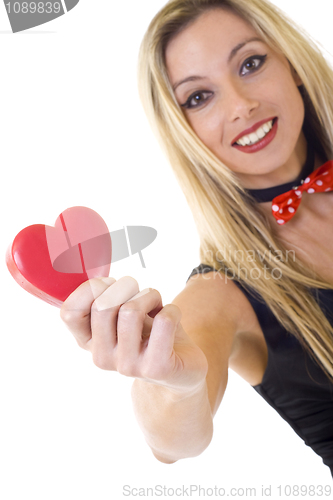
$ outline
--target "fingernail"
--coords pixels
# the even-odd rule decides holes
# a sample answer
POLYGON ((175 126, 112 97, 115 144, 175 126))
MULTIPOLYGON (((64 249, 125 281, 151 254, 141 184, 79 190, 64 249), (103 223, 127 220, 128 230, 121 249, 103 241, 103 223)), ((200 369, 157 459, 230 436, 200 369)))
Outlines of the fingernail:
POLYGON ((146 288, 148 289, 145 289, 141 291, 135 295, 127 301, 125 302, 127 302, 135 300, 140 297, 148 293, 153 289, 150 288, 146 288))
POLYGON ((111 285, 116 282, 115 278, 111 277, 100 277, 102 278, 98 278, 106 284, 110 286, 111 285))
POLYGON ((122 304, 129 300, 138 293, 138 284, 135 279, 128 277, 123 277, 108 288, 107 288, 105 292, 96 299, 94 303, 96 309, 100 311, 113 308, 122 304))

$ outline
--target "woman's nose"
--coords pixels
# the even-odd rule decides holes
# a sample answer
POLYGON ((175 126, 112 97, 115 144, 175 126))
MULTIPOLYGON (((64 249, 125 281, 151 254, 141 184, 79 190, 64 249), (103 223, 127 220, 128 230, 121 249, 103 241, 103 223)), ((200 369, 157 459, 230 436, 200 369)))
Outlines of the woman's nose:
POLYGON ((227 117, 229 121, 234 121, 239 118, 249 118, 252 114, 255 109, 258 108, 259 104, 258 100, 250 93, 250 89, 241 87, 234 85, 230 85, 225 93, 224 99, 224 108, 227 113, 227 117))

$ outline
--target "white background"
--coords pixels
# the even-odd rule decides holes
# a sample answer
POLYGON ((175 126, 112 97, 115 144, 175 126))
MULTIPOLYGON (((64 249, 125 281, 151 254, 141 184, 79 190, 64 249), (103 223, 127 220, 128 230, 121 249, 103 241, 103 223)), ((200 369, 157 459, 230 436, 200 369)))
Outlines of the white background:
MULTIPOLYGON (((148 126, 139 101, 136 83, 136 64, 139 44, 150 21, 165 0, 92 1, 82 0, 74 10, 52 22, 25 32, 12 34, 4 5, 0 3, 0 46, 1 60, 0 99, 1 214, 1 249, 2 327, 1 331, 0 496, 3 500, 46 499, 104 500, 123 497, 123 485, 146 488, 161 484, 169 488, 194 485, 205 487, 255 487, 260 498, 262 485, 272 487, 272 496, 278 496, 278 485, 331 484, 330 471, 319 458, 251 387, 231 371, 227 391, 214 421, 215 431, 212 443, 201 456, 168 465, 157 462, 146 444, 132 412, 130 392, 133 379, 98 369, 92 362, 90 353, 81 349, 59 318, 59 310, 30 295, 16 284, 5 267, 5 250, 17 233, 26 226, 39 223, 52 225, 59 214, 68 207, 82 205, 96 210, 106 221, 111 232, 127 225, 147 225, 158 230, 158 238, 142 253, 147 267, 142 269, 138 255, 113 264, 110 274, 117 279, 125 275, 134 276, 141 288, 152 287, 160 290, 164 304, 169 303, 183 288, 192 268, 199 264, 199 242, 192 216, 181 191, 148 126)), ((276 4, 292 16, 333 54, 332 24, 333 6, 331 0, 318 0, 314 3, 294 0, 275 0, 276 4)))

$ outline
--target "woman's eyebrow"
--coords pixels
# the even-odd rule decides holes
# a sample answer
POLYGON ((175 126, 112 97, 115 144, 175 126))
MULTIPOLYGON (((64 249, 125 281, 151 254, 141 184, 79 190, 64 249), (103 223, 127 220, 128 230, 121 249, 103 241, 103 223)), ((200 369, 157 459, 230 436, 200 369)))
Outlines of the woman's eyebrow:
POLYGON ((177 87, 184 83, 191 81, 194 81, 204 79, 204 77, 193 75, 194 76, 190 76, 180 81, 175 84, 174 83, 173 90, 175 91, 177 87))
MULTIPOLYGON (((235 47, 232 50, 228 58, 228 63, 230 63, 240 49, 244 47, 247 44, 251 42, 256 41, 263 42, 262 38, 257 37, 253 37, 251 38, 246 40, 240 43, 235 47)), ((175 91, 177 87, 184 83, 191 81, 195 81, 204 79, 204 77, 195 75, 192 75, 180 81, 175 83, 173 87, 173 91, 175 91)))
POLYGON ((251 42, 256 41, 263 42, 263 40, 261 38, 257 37, 253 37, 251 38, 246 40, 242 42, 232 49, 228 58, 228 63, 232 62, 231 61, 235 56, 237 52, 247 44, 251 42))

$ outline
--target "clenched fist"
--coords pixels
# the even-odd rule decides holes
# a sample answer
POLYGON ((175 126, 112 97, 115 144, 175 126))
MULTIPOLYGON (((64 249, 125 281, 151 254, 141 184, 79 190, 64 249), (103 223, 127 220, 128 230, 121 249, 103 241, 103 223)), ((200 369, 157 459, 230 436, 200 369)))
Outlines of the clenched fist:
POLYGON ((169 304, 163 307, 161 295, 157 290, 148 288, 140 292, 137 281, 128 275, 117 281, 113 278, 92 279, 84 283, 73 292, 64 303, 61 309, 61 317, 74 336, 79 346, 91 352, 94 364, 102 369, 116 371, 124 375, 142 379, 160 385, 177 392, 189 394, 197 389, 204 381, 208 368, 207 360, 202 350, 194 343, 181 326, 181 311, 175 304, 169 304))

